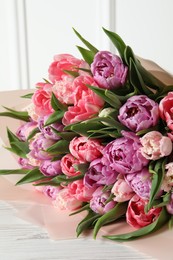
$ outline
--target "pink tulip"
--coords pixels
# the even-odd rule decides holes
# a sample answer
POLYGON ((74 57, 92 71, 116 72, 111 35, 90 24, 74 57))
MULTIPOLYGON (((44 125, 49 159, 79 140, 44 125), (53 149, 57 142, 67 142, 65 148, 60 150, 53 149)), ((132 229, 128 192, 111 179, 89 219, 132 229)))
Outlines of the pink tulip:
POLYGON ((84 72, 81 70, 78 69, 81 68, 89 68, 88 64, 83 60, 78 59, 73 56, 69 54, 60 54, 54 56, 54 60, 51 64, 48 71, 49 73, 49 79, 54 83, 57 81, 64 79, 67 75, 68 74, 64 71, 67 70, 77 72, 79 72, 79 74, 86 74, 86 72, 84 72))
POLYGON ((52 87, 52 85, 51 84, 43 83, 37 83, 35 86, 39 88, 35 91, 33 96, 32 97, 32 101, 35 107, 35 113, 39 116, 45 116, 50 114, 54 111, 52 107, 51 106, 52 87))
POLYGON ((137 229, 148 225, 155 221, 158 217, 161 211, 161 208, 151 208, 146 214, 145 211, 145 207, 147 203, 148 202, 141 199, 136 195, 134 195, 129 202, 129 203, 126 214, 126 220, 128 224, 137 229))
POLYGON ((134 191, 132 189, 127 183, 122 176, 122 178, 119 177, 118 180, 117 180, 112 188, 111 193, 113 193, 115 196, 114 200, 118 202, 122 202, 130 200, 134 195, 134 191))
POLYGON ((63 188, 63 189, 59 191, 57 195, 55 200, 53 202, 54 207, 57 208, 61 209, 62 210, 70 210, 70 211, 78 209, 82 204, 82 202, 76 199, 74 195, 70 193, 69 189, 67 188, 63 188))
POLYGON ((74 137, 70 143, 69 148, 72 155, 79 160, 83 161, 84 162, 90 162, 102 156, 102 153, 103 147, 99 141, 95 139, 89 139, 86 137, 74 137))
POLYGON ((160 115, 163 120, 166 121, 167 125, 169 129, 173 130, 173 92, 169 92, 160 102, 159 107, 160 115))
POLYGON ((172 142, 170 138, 162 135, 160 132, 156 131, 151 131, 146 134, 141 138, 140 139, 142 145, 141 152, 143 156, 147 159, 152 160, 157 160, 162 157, 167 156, 172 152, 172 142))

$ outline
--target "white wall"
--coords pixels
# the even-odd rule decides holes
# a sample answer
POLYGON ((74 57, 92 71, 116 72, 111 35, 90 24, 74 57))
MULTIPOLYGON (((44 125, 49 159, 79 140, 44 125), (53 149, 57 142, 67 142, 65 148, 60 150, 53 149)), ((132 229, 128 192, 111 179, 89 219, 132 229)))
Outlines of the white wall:
POLYGON ((163 67, 173 73, 173 62, 171 57, 173 57, 173 35, 172 30, 173 18, 172 14, 173 6, 173 0, 136 0, 86 0, 88 1, 77 0, 0 0, 0 33, 1 37, 0 44, 0 90, 4 90, 33 88, 35 84, 43 78, 47 78, 47 69, 55 54, 66 52, 81 57, 75 46, 81 43, 73 32, 72 27, 75 27, 83 36, 100 49, 114 50, 108 39, 101 28, 102 26, 119 33, 126 43, 134 49, 135 53, 145 58, 153 59, 163 67))
POLYGON ((107 1, 103 0, 87 0, 86 2, 79 0, 0 0, 0 20, 0 24, 3 25, 0 29, 0 34, 5 36, 1 44, 0 53, 3 59, 0 59, 0 65, 3 69, 3 78, 0 76, 0 90, 22 88, 20 89, 33 88, 35 84, 43 78, 47 78, 47 70, 49 65, 52 61, 55 54, 62 53, 70 53, 76 56, 81 57, 75 46, 81 44, 71 27, 74 27, 86 38, 100 49, 110 49, 110 43, 103 33, 101 28, 102 26, 113 30, 114 24, 114 17, 110 15, 110 10, 114 10, 114 0, 107 1))
POLYGON ((127 44, 131 46, 135 52, 135 53, 144 58, 148 58, 154 60, 164 68, 172 73, 173 73, 173 32, 172 28, 173 24, 173 0, 121 0, 116 0, 116 30, 123 38, 127 44))

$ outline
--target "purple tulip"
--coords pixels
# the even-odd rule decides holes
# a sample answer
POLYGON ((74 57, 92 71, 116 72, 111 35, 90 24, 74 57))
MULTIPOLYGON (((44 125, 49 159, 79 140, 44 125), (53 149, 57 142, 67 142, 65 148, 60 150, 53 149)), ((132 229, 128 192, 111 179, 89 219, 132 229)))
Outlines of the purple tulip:
POLYGON ((120 122, 131 130, 137 132, 141 130, 147 129, 150 127, 154 126, 158 123, 159 115, 159 108, 157 103, 146 96, 144 95, 137 95, 128 99, 126 103, 120 108, 118 118, 120 122))
POLYGON ((20 157, 18 160, 18 162, 23 169, 29 169, 27 170, 31 169, 35 168, 33 166, 29 164, 29 159, 28 158, 24 158, 20 157))
POLYGON ((149 161, 145 158, 142 155, 140 150, 142 146, 141 144, 138 136, 131 132, 122 131, 123 137, 117 139, 107 144, 103 151, 103 156, 102 160, 105 165, 109 165, 115 171, 123 174, 127 174, 136 172, 140 171, 143 167, 147 165, 149 161))
POLYGON ((60 138, 53 130, 51 127, 52 127, 59 132, 61 132, 63 130, 64 126, 60 123, 55 123, 48 126, 43 127, 45 123, 48 118, 48 116, 44 116, 46 117, 42 117, 39 119, 38 126, 41 132, 46 138, 50 139, 59 140, 60 138))
POLYGON ((49 197, 53 200, 55 200, 57 195, 58 194, 61 189, 62 191, 62 187, 58 186, 59 187, 48 186, 44 186, 43 189, 43 191, 42 191, 45 195, 49 197))
POLYGON ((93 211, 102 215, 109 211, 116 206, 116 202, 112 200, 108 202, 107 201, 111 193, 107 191, 108 192, 102 192, 103 188, 103 186, 99 186, 93 194, 93 196, 91 200, 90 201, 90 207, 93 211))
POLYGON ((29 122, 23 124, 17 129, 16 134, 17 136, 20 140, 25 142, 27 139, 29 135, 32 131, 33 129, 37 127, 37 123, 33 121, 29 122))
POLYGON ((169 214, 173 215, 173 192, 171 195, 171 200, 170 201, 166 206, 166 208, 169 214))
POLYGON ((33 140, 30 142, 29 147, 30 151, 29 156, 35 159, 42 160, 47 160, 52 158, 52 157, 46 150, 55 143, 55 140, 45 138, 43 134, 39 133, 35 135, 33 140))
POLYGON ((91 65, 91 71, 93 75, 94 79, 101 88, 110 89, 115 89, 120 87, 124 85, 126 81, 128 69, 122 62, 120 58, 116 55, 112 54, 111 52, 105 51, 100 51, 95 55, 93 63, 91 65))
POLYGON ((62 173, 61 166, 60 167, 61 162, 60 160, 54 161, 49 160, 46 160, 42 161, 42 162, 39 168, 42 173, 46 176, 49 177, 49 176, 52 177, 58 175, 62 173))
POLYGON ((90 163, 90 166, 88 170, 85 175, 84 179, 84 183, 87 187, 91 188, 94 187, 98 187, 101 185, 110 185, 114 183, 117 177, 118 173, 110 168, 109 165, 104 165, 101 160, 101 158, 97 158, 99 159, 96 159, 90 163))
POLYGON ((141 198, 145 200, 148 200, 150 198, 151 182, 151 177, 152 177, 147 168, 145 167, 139 172, 125 175, 125 179, 129 185, 137 195, 141 198))

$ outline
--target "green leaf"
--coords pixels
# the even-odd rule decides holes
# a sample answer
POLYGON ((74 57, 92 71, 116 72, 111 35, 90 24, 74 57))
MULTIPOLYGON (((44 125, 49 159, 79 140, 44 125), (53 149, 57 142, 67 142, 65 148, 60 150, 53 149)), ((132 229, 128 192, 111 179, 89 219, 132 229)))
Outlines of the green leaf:
POLYGON ((152 223, 147 226, 144 227, 137 230, 133 232, 123 234, 107 236, 103 236, 103 237, 111 240, 120 241, 126 241, 133 240, 142 236, 144 236, 154 232, 161 228, 167 221, 168 223, 168 221, 170 217, 165 208, 163 208, 158 218, 152 223))
POLYGON ((65 73, 69 75, 74 77, 78 77, 79 75, 80 74, 76 71, 67 70, 63 70, 65 73))
POLYGON ((68 216, 72 216, 77 214, 85 210, 89 210, 90 209, 90 205, 88 202, 87 204, 80 208, 79 210, 75 211, 68 216))
POLYGON ((50 84, 52 83, 48 80, 44 78, 42 79, 46 82, 44 83, 50 84))
POLYGON ((159 92, 163 90, 164 89, 166 85, 158 79, 152 74, 143 67, 139 61, 137 64, 136 62, 136 65, 146 85, 153 88, 154 89, 158 90, 159 92))
POLYGON ((47 149, 46 152, 56 154, 61 154, 68 153, 69 151, 69 141, 64 140, 60 140, 58 141, 47 149))
POLYGON ((98 52, 97 48, 96 48, 90 43, 86 40, 73 28, 73 29, 75 33, 81 41, 85 44, 87 48, 93 52, 93 54, 96 54, 98 52))
POLYGON ((24 111, 18 111, 2 106, 8 111, 2 112, 0 112, 0 116, 5 116, 10 117, 16 119, 17 119, 28 122, 30 121, 30 116, 29 118, 28 112, 24 111))
MULTIPOLYGON (((130 64, 130 59, 132 59, 136 66, 143 79, 143 80, 147 86, 156 90, 162 91, 165 87, 165 84, 163 83, 148 71, 142 66, 140 62, 135 55, 132 50, 131 47, 127 46, 126 46, 124 54, 126 63, 129 64, 130 64)), ((156 94, 157 96, 157 93, 156 94)))
POLYGON ((117 49, 123 61, 125 60, 124 57, 124 53, 126 46, 126 45, 119 35, 114 32, 109 31, 104 28, 103 29, 104 31, 112 42, 117 49))
POLYGON ((26 158, 26 154, 23 153, 17 146, 13 145, 13 147, 4 147, 5 149, 19 156, 19 157, 26 158))
POLYGON ((57 187, 61 185, 60 181, 58 181, 54 178, 48 181, 43 179, 43 181, 39 181, 38 183, 33 184, 33 186, 52 186, 57 187))
POLYGON ((154 93, 150 90, 148 88, 145 84, 135 64, 133 60, 132 59, 131 57, 130 59, 130 73, 129 71, 130 80, 131 84, 138 89, 139 89, 139 91, 143 94, 147 95, 148 96, 154 93))
POLYGON ((83 174, 85 174, 87 172, 89 165, 89 163, 82 163, 78 164, 74 164, 73 166, 75 170, 81 172, 83 174))
POLYGON ((170 92, 173 91, 173 86, 171 85, 167 85, 169 86, 166 86, 162 89, 154 94, 153 94, 152 98, 156 100, 155 101, 159 102, 157 101, 159 101, 164 97, 170 92))
POLYGON ((31 99, 34 93, 28 93, 28 94, 21 96, 21 98, 31 99))
POLYGON ((162 207, 167 205, 170 201, 171 197, 171 194, 170 193, 166 193, 166 194, 162 196, 163 200, 162 202, 155 204, 154 203, 154 208, 162 207))
POLYGON ((161 186, 165 173, 165 167, 166 159, 164 158, 163 160, 163 158, 157 161, 156 162, 153 170, 152 171, 150 167, 149 170, 153 175, 152 176, 152 182, 150 194, 150 198, 146 208, 148 210, 152 208, 154 201, 157 195, 160 190, 161 186))
POLYGON ((156 126, 148 128, 148 129, 141 130, 136 133, 137 136, 141 136, 151 131, 158 131, 158 125, 156 125, 156 126))
POLYGON ((30 133, 27 139, 27 141, 28 141, 35 136, 35 134, 39 133, 40 131, 38 127, 37 127, 33 129, 30 133))
POLYGON ((45 179, 46 181, 47 177, 46 177, 40 172, 38 168, 34 168, 36 169, 33 169, 29 171, 28 172, 25 176, 16 183, 16 185, 26 184, 27 183, 31 183, 36 181, 45 179))
POLYGON ((136 57, 134 53, 133 52, 133 51, 130 46, 126 46, 125 50, 124 51, 124 55, 125 61, 127 65, 130 65, 130 60, 131 58, 137 67, 137 65, 138 61, 139 62, 136 57))
POLYGON ((91 51, 79 46, 77 46, 77 47, 81 54, 84 60, 89 64, 91 64, 93 61, 94 57, 94 53, 91 51))
POLYGON ((64 111, 59 111, 61 110, 57 111, 56 111, 52 114, 51 114, 45 123, 44 126, 47 126, 57 122, 61 122, 61 118, 62 119, 64 115, 64 111))
POLYGON ((11 152, 15 153, 16 154, 21 157, 26 158, 26 155, 29 151, 29 147, 28 142, 24 142, 19 140, 19 138, 15 135, 7 128, 7 132, 9 141, 11 147, 4 147, 11 152))
POLYGON ((29 153, 30 149, 29 151, 29 144, 26 142, 24 142, 20 141, 22 142, 15 141, 17 142, 12 142, 11 145, 12 149, 13 147, 17 147, 23 154, 25 154, 29 153))
POLYGON ((7 132, 8 138, 10 144, 13 142, 19 142, 20 141, 18 137, 14 134, 13 135, 13 131, 12 133, 9 128, 7 128, 7 132))
POLYGON ((1 169, 0 171, 0 175, 7 175, 22 174, 26 174, 28 171, 28 169, 1 169))
POLYGON ((98 214, 97 214, 94 212, 90 210, 89 210, 87 215, 78 225, 76 230, 77 234, 77 238, 83 231, 90 229, 88 228, 92 227, 93 223, 101 216, 98 214))
POLYGON ((96 237, 98 232, 103 225, 110 223, 118 219, 123 216, 126 212, 127 208, 127 203, 125 202, 123 203, 117 203, 115 207, 106 213, 98 219, 94 227, 93 235, 95 239, 96 237))
POLYGON ((84 175, 85 174, 80 174, 76 176, 72 177, 69 177, 63 174, 61 175, 59 175, 52 179, 54 181, 60 184, 67 185, 72 182, 78 180, 83 179, 84 175))
POLYGON ((96 130, 101 128, 103 125, 101 123, 97 122, 92 122, 88 123, 84 121, 85 122, 80 122, 76 124, 69 125, 63 129, 68 130, 70 130, 75 132, 80 135, 87 136, 91 135, 90 134, 88 131, 96 130))
POLYGON ((51 100, 51 105, 54 110, 57 111, 61 110, 62 111, 66 111, 67 110, 67 106, 61 103, 56 97, 54 93, 52 93, 51 100))
POLYGON ((173 216, 172 214, 168 223, 168 227, 170 230, 173 226, 173 216))
POLYGON ((110 91, 106 89, 107 90, 103 89, 93 86, 87 85, 88 87, 89 88, 103 99, 103 100, 116 109, 119 109, 121 105, 121 103, 118 97, 117 96, 117 95, 110 91))
POLYGON ((73 138, 77 136, 77 134, 73 132, 63 132, 65 131, 61 132, 57 131, 55 128, 51 127, 51 129, 56 133, 54 134, 58 134, 56 135, 67 141, 71 141, 73 138))

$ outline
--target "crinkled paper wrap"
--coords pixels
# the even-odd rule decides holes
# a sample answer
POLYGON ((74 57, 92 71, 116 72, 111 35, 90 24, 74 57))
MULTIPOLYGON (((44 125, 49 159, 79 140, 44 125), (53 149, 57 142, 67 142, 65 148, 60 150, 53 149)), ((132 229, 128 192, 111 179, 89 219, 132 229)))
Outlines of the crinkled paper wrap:
MULTIPOLYGON (((76 227, 80 220, 81 221, 84 216, 84 212, 73 216, 69 216, 69 211, 60 211, 54 208, 51 203, 51 200, 34 189, 32 185, 28 185, 16 186, 14 185, 21 176, 9 176, 0 176, 0 199, 9 203, 17 210, 17 215, 23 219, 26 220, 43 228, 48 232, 50 238, 55 240, 58 239, 65 239, 76 238, 76 227)), ((173 259, 171 255, 173 236, 173 230, 168 230, 167 226, 163 228, 155 233, 134 241, 124 242, 125 245, 131 246, 138 250, 155 258, 160 259, 173 259)), ((6 131, 7 126, 11 131, 15 131, 20 123, 17 120, 4 117, 0 117, 0 169, 15 169, 19 168, 16 158, 12 154, 1 146, 8 143, 6 131)), ((20 98, 21 95, 32 92, 31 90, 0 92, 0 105, 20 109, 26 106, 29 101, 25 99, 20 98)), ((151 61, 140 59, 142 64, 164 83, 168 85, 173 84, 173 77, 151 61)), ((103 235, 124 233, 132 231, 132 228, 128 226, 125 222, 119 222, 119 223, 101 228, 99 234, 99 238, 103 235)))

